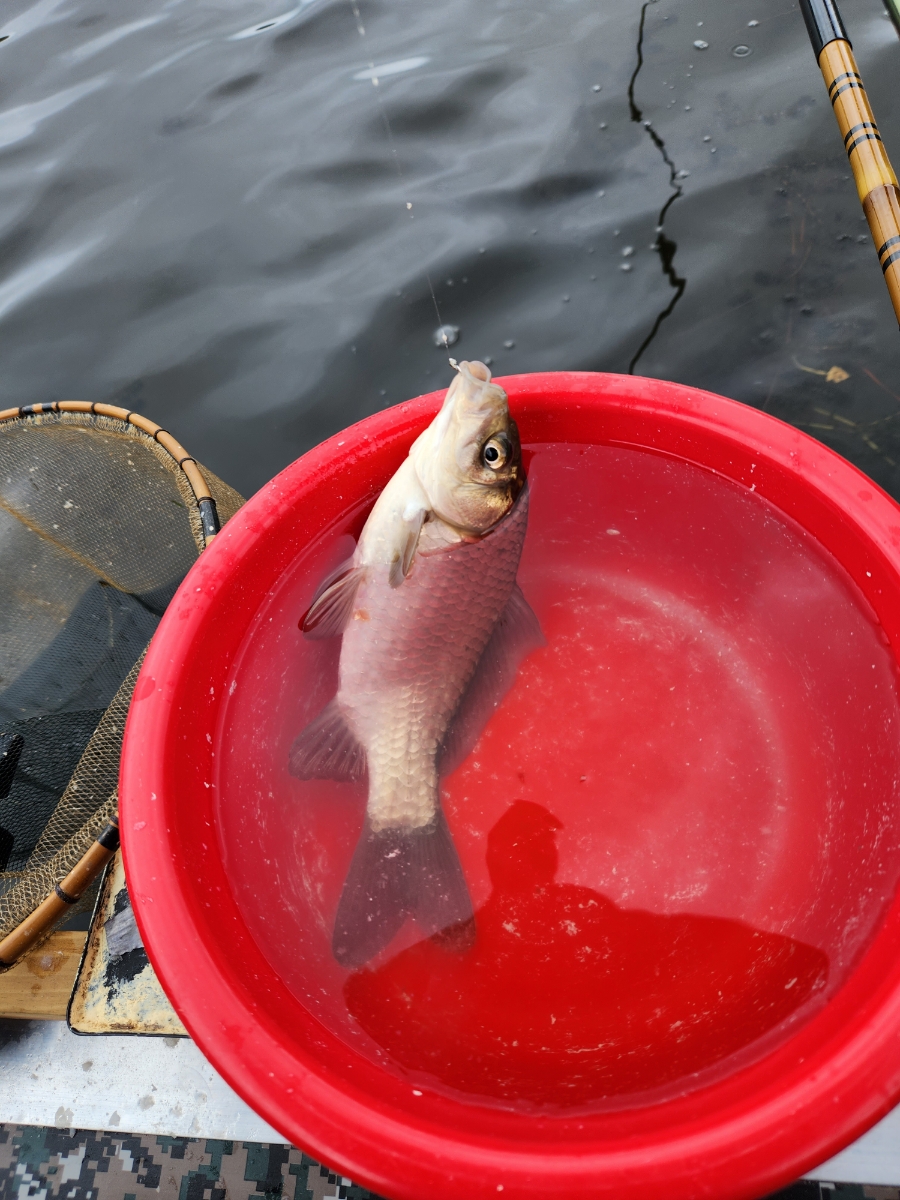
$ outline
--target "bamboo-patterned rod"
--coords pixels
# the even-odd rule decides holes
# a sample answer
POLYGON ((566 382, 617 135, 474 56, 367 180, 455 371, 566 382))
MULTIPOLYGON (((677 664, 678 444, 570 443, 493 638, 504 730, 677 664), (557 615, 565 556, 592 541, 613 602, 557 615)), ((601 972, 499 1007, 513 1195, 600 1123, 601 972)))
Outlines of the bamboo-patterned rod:
POLYGON ((79 861, 29 917, 0 941, 0 972, 10 968, 47 933, 66 910, 79 899, 114 855, 119 846, 119 826, 117 816, 106 826, 79 861))
POLYGON ((799 0, 813 48, 833 107, 894 310, 900 324, 900 188, 883 143, 835 0, 799 0))

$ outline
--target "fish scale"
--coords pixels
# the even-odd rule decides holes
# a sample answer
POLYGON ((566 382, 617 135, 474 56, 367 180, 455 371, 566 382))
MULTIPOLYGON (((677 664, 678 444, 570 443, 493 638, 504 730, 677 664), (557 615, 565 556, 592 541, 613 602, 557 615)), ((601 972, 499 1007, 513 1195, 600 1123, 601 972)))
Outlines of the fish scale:
POLYGON ((437 753, 493 630, 512 593, 527 523, 527 495, 525 491, 507 517, 486 537, 428 554, 427 542, 435 540, 426 525, 413 569, 399 588, 392 588, 383 572, 364 580, 358 591, 353 615, 343 635, 337 702, 349 726, 366 751, 369 773, 368 817, 374 830, 393 828, 415 829, 433 824, 439 803, 437 753))

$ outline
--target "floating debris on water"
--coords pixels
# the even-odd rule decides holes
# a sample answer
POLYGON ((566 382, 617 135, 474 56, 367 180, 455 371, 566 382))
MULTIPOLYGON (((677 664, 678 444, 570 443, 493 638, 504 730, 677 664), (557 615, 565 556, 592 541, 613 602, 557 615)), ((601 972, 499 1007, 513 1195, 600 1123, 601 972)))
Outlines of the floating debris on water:
POLYGON ((459 340, 460 332, 459 327, 451 324, 444 324, 434 331, 432 335, 432 340, 434 345, 439 348, 445 348, 453 345, 459 340))
POLYGON ((693 43, 694 48, 701 50, 705 50, 709 48, 709 43, 701 39, 696 39, 693 43))
POLYGON ((732 56, 740 58, 745 57, 751 54, 752 50, 748 45, 740 44, 732 48, 732 56))
POLYGON ((256 25, 244 29, 230 36, 227 40, 232 41, 243 40, 275 28, 291 20, 301 12, 303 5, 301 4, 286 12, 256 25))
MULTIPOLYGON (((794 356, 793 361, 796 367, 804 372, 820 376, 825 378, 826 382, 839 383, 843 382, 850 377, 849 373, 845 371, 842 367, 835 365, 831 366, 827 371, 803 365, 794 356)), ((844 418, 837 417, 838 421, 844 418)))

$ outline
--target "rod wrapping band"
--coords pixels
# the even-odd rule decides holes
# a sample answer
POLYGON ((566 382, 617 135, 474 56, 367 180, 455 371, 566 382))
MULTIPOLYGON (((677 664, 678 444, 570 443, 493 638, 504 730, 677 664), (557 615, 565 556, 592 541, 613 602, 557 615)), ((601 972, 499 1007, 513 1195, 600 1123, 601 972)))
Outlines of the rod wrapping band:
POLYGON ((886 284, 897 316, 900 322, 900 186, 890 182, 874 189, 864 198, 863 207, 871 231, 886 284))
POLYGON ((849 41, 840 16, 835 0, 800 0, 800 5, 814 53, 817 60, 825 46, 835 40, 849 41))
POLYGON ((115 851, 119 848, 120 842, 120 832, 117 824, 109 823, 98 836, 96 840, 101 846, 110 851, 115 851))
POLYGON ((221 527, 218 516, 215 500, 211 498, 204 498, 199 500, 198 505, 204 538, 208 541, 218 533, 221 527))

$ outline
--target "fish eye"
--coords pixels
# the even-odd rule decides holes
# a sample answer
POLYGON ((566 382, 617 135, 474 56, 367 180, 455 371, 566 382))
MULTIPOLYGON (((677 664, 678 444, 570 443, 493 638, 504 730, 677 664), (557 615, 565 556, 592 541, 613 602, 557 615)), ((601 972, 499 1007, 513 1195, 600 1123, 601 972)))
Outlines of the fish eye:
POLYGON ((491 437, 483 446, 481 456, 483 464, 489 468, 496 471, 505 466, 509 459, 511 449, 509 441, 505 434, 501 433, 491 437))

